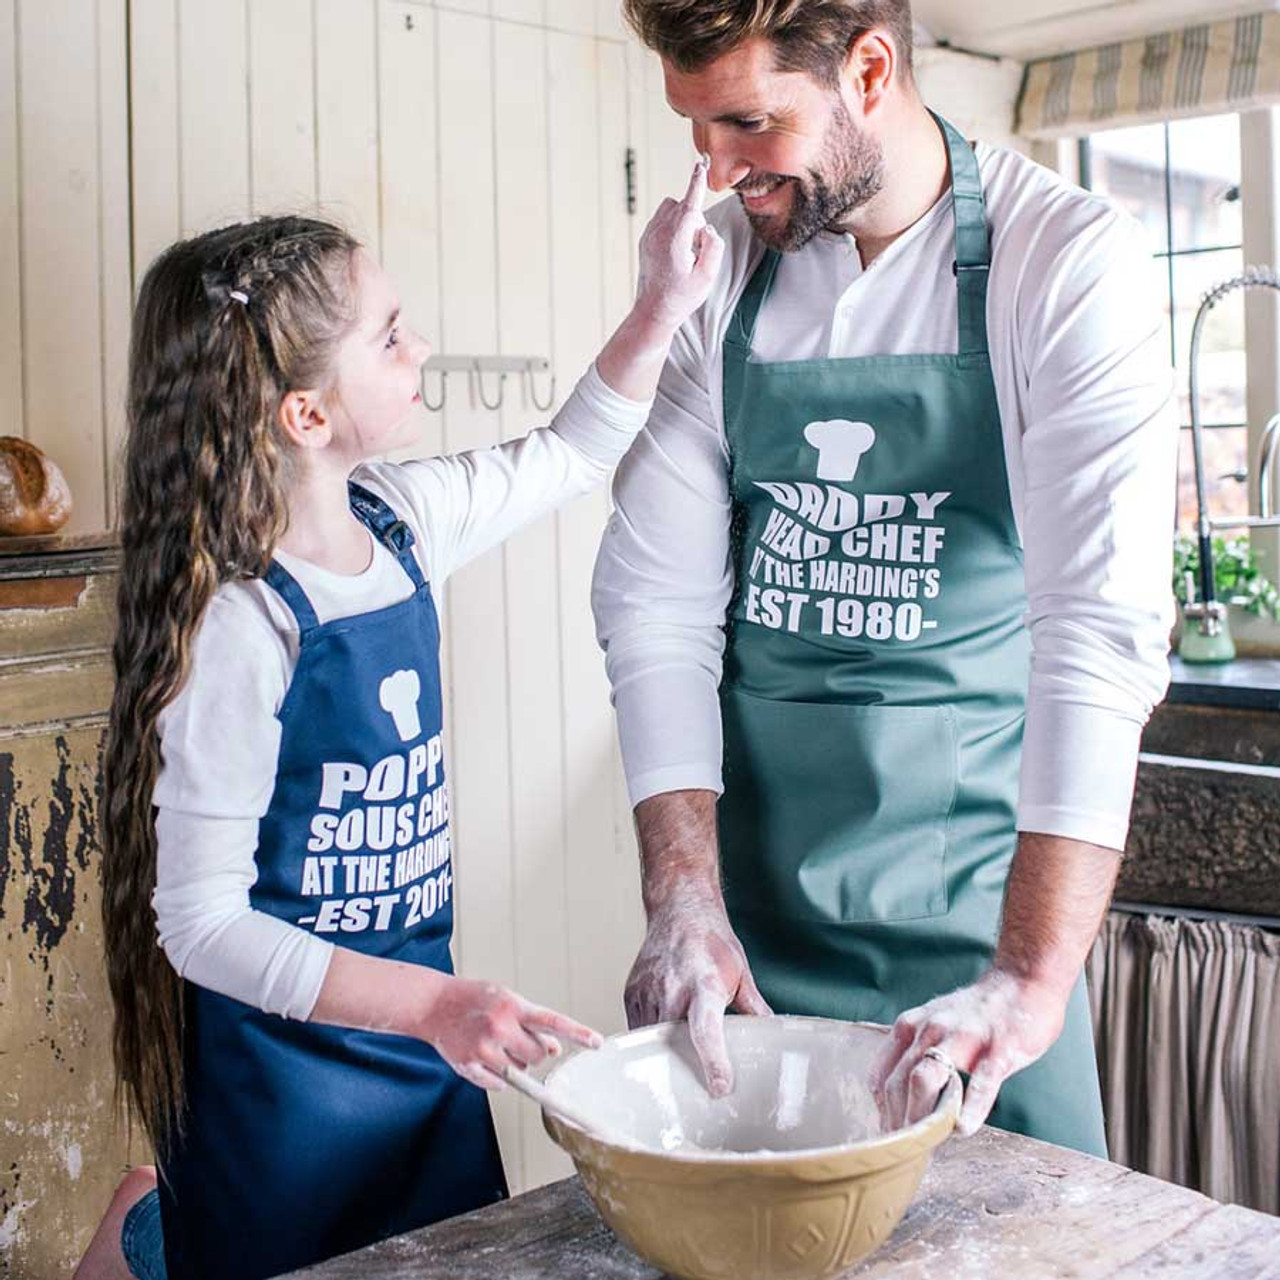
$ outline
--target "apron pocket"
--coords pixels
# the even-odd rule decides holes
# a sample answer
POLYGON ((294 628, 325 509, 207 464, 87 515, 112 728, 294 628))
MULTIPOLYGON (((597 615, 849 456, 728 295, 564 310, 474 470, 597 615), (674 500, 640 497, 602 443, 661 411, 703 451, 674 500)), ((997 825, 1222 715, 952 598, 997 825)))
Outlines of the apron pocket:
POLYGON ((946 859, 948 827, 957 789, 957 727, 953 708, 803 703, 760 698, 732 689, 722 689, 726 789, 718 807, 721 864, 727 904, 744 910, 825 924, 901 921, 947 913, 946 859))

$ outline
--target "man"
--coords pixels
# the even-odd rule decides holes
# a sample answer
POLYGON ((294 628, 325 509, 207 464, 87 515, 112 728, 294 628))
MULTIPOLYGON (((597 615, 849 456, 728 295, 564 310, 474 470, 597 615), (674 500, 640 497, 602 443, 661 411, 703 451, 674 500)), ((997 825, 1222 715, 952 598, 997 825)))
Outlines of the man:
POLYGON ((970 1076, 960 1129, 992 1123, 1101 1155, 1106 1151, 1082 966, 1112 892, 1126 831, 1141 726, 1165 690, 1176 439, 1148 248, 1132 219, 1012 152, 969 144, 923 105, 911 72, 911 17, 907 0, 627 0, 630 23, 664 62, 667 97, 710 160, 710 186, 737 194, 709 214, 728 245, 718 286, 674 344, 647 429, 621 468, 593 589, 641 844, 648 931, 625 994, 632 1025, 686 1016, 713 1093, 731 1089, 723 1011, 804 1013, 894 1023, 876 1078, 892 1121, 914 1120, 933 1104, 951 1061, 970 1076))

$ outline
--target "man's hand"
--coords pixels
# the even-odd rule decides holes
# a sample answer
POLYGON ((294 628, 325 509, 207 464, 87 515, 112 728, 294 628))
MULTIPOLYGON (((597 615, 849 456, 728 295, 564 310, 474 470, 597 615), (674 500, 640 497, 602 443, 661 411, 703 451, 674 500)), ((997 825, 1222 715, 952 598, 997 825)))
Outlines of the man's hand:
POLYGON ((947 1067, 924 1052, 933 1047, 971 1077, 959 1123, 960 1134, 972 1134, 986 1121, 1004 1080, 1046 1053, 1062 1031, 1068 1001, 1109 902, 1121 856, 1116 850, 1063 837, 1023 832, 1020 836, 1007 884, 999 939, 992 968, 972 985, 938 997, 899 1016, 873 1071, 872 1086, 880 1099, 884 1121, 892 1127, 916 1121, 931 1109, 946 1081, 947 1067))
POLYGON ((688 789, 651 796, 636 807, 636 819, 641 851, 643 892, 648 924, 646 937, 629 976, 624 997, 629 1026, 633 1028, 660 1021, 688 1019, 692 1040, 712 1095, 723 1096, 732 1089, 733 1076, 726 1049, 723 1022, 726 1006, 747 1014, 768 1015, 771 1011, 757 989, 742 947, 729 923, 720 887, 714 792, 688 789))
POLYGON ((691 892, 650 914, 645 940, 630 973, 624 997, 628 1023, 631 1029, 661 1021, 688 1019, 691 1037, 712 1096, 723 1096, 732 1090, 733 1076, 726 1047, 723 1022, 726 1006, 745 1014, 768 1015, 771 1011, 756 987, 743 950, 732 929, 719 896, 691 892))
POLYGON ((1067 1001, 1058 992, 993 968, 974 984, 939 997, 899 1016, 873 1068, 871 1082, 887 1129, 917 1122, 932 1110, 950 1074, 943 1062, 925 1052, 934 1049, 971 1077, 957 1127, 962 1136, 972 1135, 986 1121, 1004 1081, 1045 1053, 1062 1031, 1067 1001))

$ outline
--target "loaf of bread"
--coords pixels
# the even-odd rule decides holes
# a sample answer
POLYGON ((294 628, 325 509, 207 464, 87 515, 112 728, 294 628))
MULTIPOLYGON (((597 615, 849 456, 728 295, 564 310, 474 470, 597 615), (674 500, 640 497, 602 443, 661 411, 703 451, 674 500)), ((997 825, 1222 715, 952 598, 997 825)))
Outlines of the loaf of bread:
POLYGON ((65 478, 58 467, 37 447, 20 438, 0 436, 0 536, 30 536, 52 533, 66 523, 72 511, 72 498, 65 478))

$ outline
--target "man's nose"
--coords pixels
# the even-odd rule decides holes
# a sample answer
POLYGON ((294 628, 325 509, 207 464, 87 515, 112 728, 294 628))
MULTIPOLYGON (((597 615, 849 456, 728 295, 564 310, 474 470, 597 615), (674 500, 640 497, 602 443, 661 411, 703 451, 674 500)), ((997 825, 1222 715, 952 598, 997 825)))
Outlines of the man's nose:
POLYGON ((708 175, 708 184, 711 190, 719 192, 733 187, 750 172, 751 165, 735 158, 722 150, 718 153, 714 151, 708 153, 711 157, 711 163, 708 175))
POLYGON ((730 148, 731 142, 724 134, 707 126, 694 125, 693 130, 693 141, 697 151, 710 157, 710 167, 708 175, 708 185, 714 191, 722 191, 733 186, 750 171, 750 164, 735 158, 730 148))

